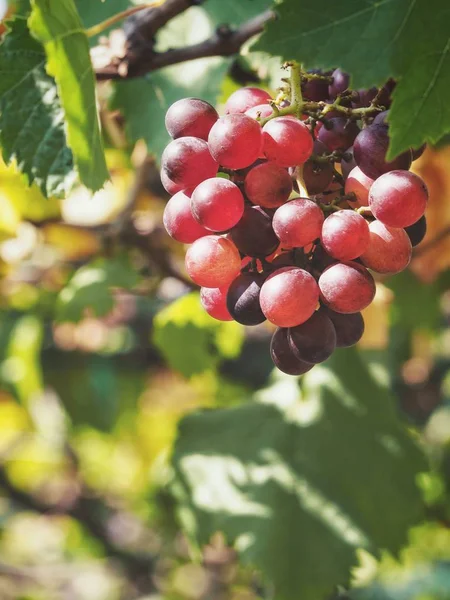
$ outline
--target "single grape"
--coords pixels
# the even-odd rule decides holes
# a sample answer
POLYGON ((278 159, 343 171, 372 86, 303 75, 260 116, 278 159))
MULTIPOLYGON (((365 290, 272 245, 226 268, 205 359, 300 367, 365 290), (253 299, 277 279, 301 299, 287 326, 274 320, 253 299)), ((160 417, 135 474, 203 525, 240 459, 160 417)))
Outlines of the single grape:
POLYGON ((226 302, 228 289, 228 285, 220 288, 206 288, 202 287, 200 291, 200 300, 203 308, 210 316, 220 321, 232 321, 233 319, 227 308, 226 302))
POLYGON ((179 191, 167 203, 164 211, 163 220, 164 225, 169 235, 178 242, 189 244, 202 237, 211 233, 198 223, 193 216, 191 209, 191 199, 186 193, 179 191))
POLYGON ((257 118, 263 119, 268 117, 272 115, 273 111, 271 104, 260 104, 245 111, 246 115, 254 119, 259 119, 257 118))
POLYGON ((279 245, 279 241, 272 227, 272 218, 265 210, 258 206, 246 206, 242 218, 238 223, 230 232, 229 236, 235 244, 240 252, 248 256, 257 257, 262 257, 270 255, 279 245))
POLYGON ((370 240, 370 236, 368 224, 362 216, 353 210, 341 210, 328 216, 325 220, 323 224, 321 236, 321 243, 329 255, 338 260, 343 261, 347 261, 352 260, 360 256, 368 248, 370 240))
POLYGON ((186 255, 186 268, 189 275, 194 282, 203 287, 214 288, 225 286, 231 282, 240 272, 241 260, 239 253, 233 242, 225 238, 213 235, 209 235, 196 240, 188 249, 186 255))
MULTIPOLYGON (((305 98, 311 101, 318 102, 327 100, 329 96, 328 88, 328 84, 326 80, 320 79, 310 79, 302 84, 302 91, 304 98, 305 98)), ((311 70, 310 73, 319 74, 324 74, 317 70, 311 70)))
POLYGON ((322 362, 330 357, 336 347, 336 333, 332 322, 324 311, 318 310, 304 323, 295 327, 291 327, 288 331, 288 339, 292 351, 297 358, 303 361, 315 364, 322 362))
POLYGON ((272 99, 269 93, 259 88, 251 87, 244 87, 231 94, 225 105, 225 113, 228 114, 244 113, 248 110, 258 105, 262 104, 267 105, 272 99))
POLYGON ((349 174, 345 182, 345 194, 355 193, 358 206, 369 206, 369 191, 374 181, 374 180, 364 174, 359 167, 355 167, 349 174))
POLYGON ((378 90, 375 86, 367 90, 362 89, 357 91, 353 100, 352 98, 352 106, 355 108, 369 107, 371 103, 374 99, 378 93, 378 90))
POLYGON ((184 137, 171 141, 164 150, 161 161, 162 170, 173 183, 182 186, 183 189, 194 187, 206 179, 215 176, 218 170, 218 164, 211 155, 207 143, 203 140, 192 137, 184 137))
POLYGON ((369 196, 369 206, 374 216, 380 221, 389 227, 402 228, 414 224, 424 213, 428 199, 428 191, 426 185, 420 177, 407 171, 395 170, 381 176, 371 185, 369 196))
POLYGON ((370 236, 370 242, 368 248, 360 257, 365 266, 376 272, 384 274, 395 274, 404 270, 408 265, 411 259, 412 252, 412 248, 410 240, 404 229, 396 228, 391 228, 376 220, 369 224, 370 236))
POLYGON ((345 181, 350 173, 357 165, 354 156, 353 150, 353 146, 348 148, 344 154, 340 163, 342 175, 345 181))
POLYGON ((166 128, 170 136, 175 139, 181 137, 190 136, 202 139, 207 141, 209 132, 212 126, 217 120, 220 117, 214 107, 207 102, 196 98, 185 98, 177 101, 170 106, 166 114, 165 121, 166 128))
POLYGON ((208 179, 197 186, 193 192, 191 198, 191 206, 192 212, 196 220, 207 229, 216 232, 222 232, 227 230, 236 225, 242 216, 244 211, 244 198, 238 186, 225 178, 217 178, 208 179))
POLYGON ((313 139, 307 126, 302 122, 296 119, 291 119, 287 117, 277 117, 265 124, 263 128, 263 150, 266 157, 277 164, 282 167, 293 167, 304 163, 311 156, 313 148, 313 139))
POLYGON ((357 164, 364 173, 372 179, 376 179, 381 175, 390 171, 401 169, 408 170, 411 164, 411 154, 409 151, 398 156, 391 162, 386 161, 386 156, 389 144, 388 126, 380 124, 372 124, 361 131, 356 138, 354 144, 354 156, 357 164))
POLYGON ((320 309, 325 312, 332 322, 336 333, 336 347, 350 347, 356 344, 362 337, 365 327, 364 320, 362 314, 359 312, 347 314, 338 313, 324 306, 320 309))
POLYGON ((170 194, 173 195, 180 191, 184 188, 180 185, 173 182, 168 176, 164 170, 161 170, 160 175, 161 182, 166 191, 170 194))
POLYGON ((287 201, 293 189, 292 179, 287 170, 271 162, 265 162, 251 169, 247 175, 244 182, 244 188, 247 198, 254 204, 267 208, 277 208, 287 201))
POLYGON ((213 126, 209 134, 208 141, 211 154, 216 161, 225 168, 232 169, 241 169, 247 167, 259 158, 262 150, 262 132, 261 127, 256 120, 244 114, 231 114, 220 118, 213 126))
POLYGON ((421 243, 424 238, 426 234, 427 228, 427 222, 424 214, 417 222, 410 226, 405 228, 405 232, 406 232, 411 242, 411 245, 414 247, 421 243))
POLYGON ((387 118, 389 114, 389 110, 386 110, 381 112, 376 115, 372 122, 373 125, 381 124, 382 125, 388 126, 387 118))
MULTIPOLYGON (((303 177, 306 189, 310 195, 318 194, 324 191, 330 184, 333 178, 333 167, 332 163, 328 161, 324 162, 316 160, 312 157, 304 163, 303 170, 303 177)), ((325 145, 320 140, 315 140, 313 146, 313 154, 319 156, 326 155, 328 151, 325 145)))
POLYGON ((424 144, 417 149, 411 149, 412 155, 412 161, 414 161, 421 157, 424 152, 426 148, 426 144, 424 144))
POLYGON ((248 326, 257 325, 267 320, 261 309, 260 302, 260 296, 261 288, 267 276, 261 273, 252 273, 243 273, 236 278, 231 284, 227 296, 227 307, 229 312, 238 323, 248 326))
POLYGON ((296 376, 301 375, 309 371, 313 368, 313 364, 303 362, 295 357, 290 347, 288 339, 288 328, 278 328, 273 334, 270 347, 270 353, 273 362, 278 369, 286 374, 296 376))
POLYGON ((336 312, 343 313, 353 313, 361 311, 371 303, 375 295, 375 283, 371 274, 362 266, 354 262, 349 262, 345 263, 337 263, 327 268, 322 274, 319 279, 319 285, 321 298, 325 305, 336 312))
POLYGON ((319 295, 319 289, 315 280, 308 272, 302 269, 293 267, 284 267, 269 275, 262 287, 260 295, 260 304, 263 312, 269 321, 280 327, 293 327, 306 321, 313 313, 317 306, 319 295))
POLYGON ((318 134, 318 138, 331 152, 341 150, 339 151, 344 151, 351 147, 360 130, 357 124, 345 117, 336 117, 327 120, 326 124, 321 128, 318 134))
POLYGON ((273 228, 283 247, 289 248, 294 247, 304 247, 320 237, 324 218, 322 210, 313 201, 303 198, 297 198, 285 204, 277 209, 273 218, 273 228))
POLYGON ((338 68, 333 71, 332 75, 333 79, 333 83, 329 84, 329 94, 330 98, 336 98, 340 94, 341 94, 348 89, 350 80, 350 76, 338 68))

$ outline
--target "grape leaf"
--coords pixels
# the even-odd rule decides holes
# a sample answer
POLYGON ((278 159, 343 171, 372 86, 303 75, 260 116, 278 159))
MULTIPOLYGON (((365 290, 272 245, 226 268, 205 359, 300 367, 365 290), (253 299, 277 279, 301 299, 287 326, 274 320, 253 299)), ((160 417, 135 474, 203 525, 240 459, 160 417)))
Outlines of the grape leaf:
POLYGON ((95 80, 89 53, 89 43, 76 9, 73 0, 32 0, 32 12, 28 21, 31 32, 44 47, 47 57, 47 72, 55 78, 65 115, 68 144, 73 153, 75 163, 82 183, 95 192, 101 188, 109 176, 106 164, 97 111, 95 91, 95 80))
POLYGON ((30 185, 34 180, 45 196, 62 196, 69 190, 75 176, 71 152, 66 143, 64 128, 64 115, 58 95, 55 82, 45 71, 45 53, 43 47, 30 36, 25 19, 17 18, 9 23, 9 31, 0 47, 0 139, 3 157, 6 163, 16 160, 20 169, 28 178, 30 185))
POLYGON ((286 0, 277 7, 278 19, 269 24, 254 48, 280 56, 284 59, 298 59, 307 67, 331 68, 339 66, 351 74, 353 88, 364 88, 381 84, 390 77, 399 78, 390 115, 391 142, 388 157, 392 158, 410 147, 419 147, 424 141, 435 143, 450 130, 450 106, 447 100, 447 92, 450 86, 450 40, 447 27, 450 14, 450 6, 445 0, 368 0, 362 4, 359 0, 325 0, 319 4, 316 0, 286 0))
POLYGON ((374 379, 357 350, 338 351, 325 366, 318 366, 302 379, 301 394, 296 379, 282 376, 270 387, 259 394, 256 402, 230 409, 193 413, 181 422, 173 460, 176 475, 174 491, 180 502, 180 518, 188 534, 201 544, 207 543, 213 532, 222 531, 229 542, 235 545, 243 561, 259 568, 264 576, 275 585, 275 598, 282 600, 319 600, 332 592, 334 585, 348 583, 350 569, 356 563, 355 550, 361 547, 376 554, 382 549, 397 553, 406 542, 408 529, 422 518, 422 503, 415 479, 418 472, 427 468, 423 456, 397 418, 389 392, 374 379))

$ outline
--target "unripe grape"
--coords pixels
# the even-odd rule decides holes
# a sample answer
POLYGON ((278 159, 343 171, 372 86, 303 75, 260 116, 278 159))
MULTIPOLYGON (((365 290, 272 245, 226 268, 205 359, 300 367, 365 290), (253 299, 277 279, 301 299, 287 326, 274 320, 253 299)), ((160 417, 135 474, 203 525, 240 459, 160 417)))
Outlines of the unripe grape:
POLYGON ((259 88, 251 87, 244 87, 231 94, 225 105, 225 113, 228 114, 244 113, 248 110, 258 105, 267 105, 272 99, 269 93, 259 88))
POLYGON ((345 261, 353 260, 361 255, 368 248, 370 240, 370 236, 368 224, 361 215, 352 210, 342 210, 332 214, 326 218, 323 224, 321 236, 321 241, 323 246, 329 255, 338 260, 345 261))
POLYGON ((186 268, 189 275, 194 282, 203 287, 215 288, 224 286, 228 284, 238 275, 241 265, 241 259, 237 249, 233 242, 228 239, 219 236, 209 235, 196 240, 188 249, 186 255, 186 268))
POLYGON ((200 99, 194 98, 185 98, 177 101, 170 106, 166 114, 165 119, 166 129, 173 139, 181 137, 191 136, 205 140, 207 140, 210 129, 220 116, 211 104, 200 99))
POLYGON ((192 188, 208 178, 215 176, 218 170, 218 164, 211 155, 207 143, 203 140, 192 137, 184 137, 171 141, 164 150, 161 161, 162 170, 173 183, 182 186, 183 189, 192 188))
POLYGON ((270 347, 270 352, 272 360, 276 367, 281 371, 289 375, 298 376, 310 371, 314 365, 300 360, 294 356, 288 341, 288 328, 278 328, 273 334, 270 347))
POLYGON ((208 137, 208 142, 211 154, 216 161, 225 168, 232 169, 241 169, 247 167, 259 158, 262 150, 262 132, 261 127, 256 120, 244 114, 231 114, 220 118, 213 126, 208 137))
POLYGON ((260 296, 261 288, 267 276, 261 273, 241 273, 231 284, 227 296, 227 307, 229 312, 238 323, 248 326, 257 325, 267 320, 261 309, 260 302, 260 296))
POLYGON ((304 198, 298 198, 285 204, 277 209, 273 218, 273 228, 283 247, 304 247, 320 237, 324 218, 322 210, 313 202, 304 198))
POLYGON ((191 198, 191 204, 192 212, 197 221, 206 228, 212 231, 221 232, 228 230, 238 223, 244 212, 244 198, 238 186, 226 179, 222 178, 210 178, 198 185, 193 192, 191 198))
POLYGON ((305 270, 293 267, 284 267, 271 274, 266 280, 262 287, 260 295, 260 304, 263 312, 269 321, 280 327, 293 327, 306 321, 313 313, 317 306, 319 295, 319 290, 316 282, 312 276, 305 270))
POLYGON ((198 223, 193 216, 191 209, 191 198, 183 192, 177 192, 167 203, 164 211, 163 220, 164 226, 171 237, 181 243, 192 243, 201 237, 209 234, 210 232, 198 223))
POLYGON ((283 168, 271 162, 267 162, 259 165, 250 170, 245 179, 244 184, 245 193, 248 199, 254 204, 267 208, 277 208, 287 201, 293 189, 292 179, 288 172, 283 168))
POLYGON ((324 304, 336 312, 343 313, 350 313, 359 312, 368 306, 372 301, 375 295, 375 283, 371 274, 362 266, 353 262, 346 263, 337 263, 327 268, 322 274, 319 279, 319 285, 321 297, 324 304))
POLYGON ((369 191, 374 181, 374 180, 363 173, 359 167, 355 167, 349 174, 345 182, 345 194, 353 193, 355 194, 357 202, 359 206, 369 206, 369 191))
POLYGON ((412 225, 424 214, 428 199, 428 190, 422 179, 413 173, 407 171, 395 170, 380 176, 371 187, 369 195, 369 205, 374 216, 380 221, 389 227, 400 228, 412 225))
POLYGON ((369 247, 360 257, 365 266, 376 272, 384 274, 395 274, 404 270, 408 265, 411 259, 412 253, 412 248, 410 240, 404 229, 396 228, 391 228, 376 220, 369 224, 370 236, 370 240, 369 247))
POLYGON ((201 288, 200 293, 200 300, 203 308, 210 316, 220 321, 232 321, 233 319, 227 308, 226 301, 228 289, 228 285, 220 288, 201 288))
POLYGON ((293 327, 288 330, 288 338, 291 349, 296 357, 301 360, 315 364, 323 362, 331 356, 336 347, 336 333, 332 322, 324 311, 318 310, 305 322, 299 326, 293 327))
POLYGON ((303 122, 285 117, 277 117, 265 124, 263 128, 263 150, 266 157, 277 164, 282 167, 293 167, 304 163, 311 156, 313 148, 313 140, 310 132, 308 128, 303 122))

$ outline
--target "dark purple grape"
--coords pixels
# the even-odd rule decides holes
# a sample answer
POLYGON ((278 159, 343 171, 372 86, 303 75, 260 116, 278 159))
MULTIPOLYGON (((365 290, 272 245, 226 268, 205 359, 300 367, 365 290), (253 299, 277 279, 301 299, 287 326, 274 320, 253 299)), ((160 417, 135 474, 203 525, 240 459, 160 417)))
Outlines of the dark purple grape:
POLYGON ((333 82, 329 86, 328 90, 330 98, 335 98, 349 88, 350 76, 339 68, 332 72, 333 82))
POLYGON ((311 370, 314 365, 300 360, 295 357, 290 347, 288 340, 288 329, 284 328, 278 328, 275 332, 272 337, 270 348, 270 352, 272 360, 276 367, 283 372, 290 375, 301 375, 311 370))
POLYGON ((412 157, 412 161, 414 161, 421 157, 424 152, 426 148, 426 144, 424 144, 417 149, 411 149, 412 157))
POLYGON ((344 180, 346 180, 351 171, 357 166, 354 156, 353 150, 353 146, 346 150, 344 155, 341 161, 341 169, 344 180))
POLYGON ((372 125, 379 125, 377 124, 388 126, 387 119, 387 118, 389 114, 389 110, 385 110, 377 114, 373 120, 372 125))
POLYGON ((300 360, 316 364, 324 361, 331 356, 336 347, 336 332, 331 320, 325 313, 325 311, 318 310, 304 323, 295 327, 289 328, 288 337, 291 349, 296 357, 300 360))
POLYGON ((410 226, 405 228, 405 230, 411 242, 411 245, 414 247, 421 243, 424 238, 426 234, 427 228, 427 224, 425 214, 420 219, 410 226))
POLYGON ((336 347, 350 347, 356 344, 361 338, 364 332, 364 320, 360 312, 348 314, 337 313, 326 307, 322 307, 320 310, 325 312, 332 322, 336 333, 336 347))
POLYGON ((378 105, 389 109, 392 102, 392 94, 395 88, 396 84, 395 80, 389 79, 384 85, 381 90, 378 99, 378 105))
MULTIPOLYGON (((305 82, 302 87, 302 91, 305 98, 311 101, 318 102, 327 100, 329 96, 328 84, 325 80, 317 79, 313 79, 305 82)), ((311 70, 310 73, 317 74, 322 74, 321 70, 311 70)))
POLYGON ((240 252, 247 256, 256 257, 264 257, 269 255, 277 248, 279 241, 272 227, 272 219, 268 212, 257 206, 247 206, 241 219, 234 228, 230 231, 229 236, 240 252))
POLYGON ((353 121, 348 120, 346 117, 336 117, 327 120, 327 121, 321 128, 318 134, 318 140, 325 144, 326 147, 331 151, 341 150, 344 151, 348 149, 353 143, 360 130, 357 124, 353 121))
POLYGON ((227 295, 227 308, 234 320, 243 325, 251 326, 259 324, 267 320, 261 309, 259 300, 261 288, 267 276, 259 273, 242 273, 230 285, 227 295))
POLYGON ((379 90, 375 87, 373 87, 368 90, 359 90, 356 92, 357 98, 352 100, 352 106, 355 108, 368 107, 372 101, 376 96, 379 90))
POLYGON ((369 178, 376 179, 383 174, 395 170, 408 170, 411 164, 411 152, 409 151, 399 155, 391 162, 386 161, 386 155, 388 150, 389 142, 388 127, 381 124, 372 124, 360 132, 356 138, 354 144, 354 155, 357 165, 369 178))
MULTIPOLYGON (((318 194, 324 191, 332 181, 333 177, 333 166, 331 162, 319 162, 311 158, 304 164, 303 171, 303 176, 306 188, 309 194, 318 194)), ((315 140, 313 147, 313 154, 320 156, 324 155, 328 153, 327 147, 319 140, 315 140)))

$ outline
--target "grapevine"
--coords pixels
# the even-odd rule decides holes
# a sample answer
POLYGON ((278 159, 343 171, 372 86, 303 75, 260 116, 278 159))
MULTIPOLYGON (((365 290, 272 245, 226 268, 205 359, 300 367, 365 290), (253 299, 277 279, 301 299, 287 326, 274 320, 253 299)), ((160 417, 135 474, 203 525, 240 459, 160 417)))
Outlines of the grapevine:
POLYGON ((379 89, 350 90, 348 75, 339 69, 329 72, 306 72, 294 61, 284 65, 290 72, 275 100, 263 89, 247 87, 234 92, 227 101, 223 117, 208 103, 196 98, 180 99, 167 110, 166 127, 172 138, 162 157, 161 180, 172 197, 165 208, 164 223, 169 234, 177 241, 191 244, 186 253, 186 268, 193 281, 201 287, 201 301, 205 311, 218 320, 233 320, 251 327, 267 320, 276 327, 270 349, 272 360, 280 370, 291 375, 301 375, 329 357, 337 347, 356 345, 365 330, 361 313, 373 300, 376 288, 373 274, 395 274, 408 267, 413 249, 425 236, 428 192, 423 181, 408 170, 425 148, 413 149, 388 162, 386 158, 389 144, 389 108, 395 83, 392 79, 379 89))

